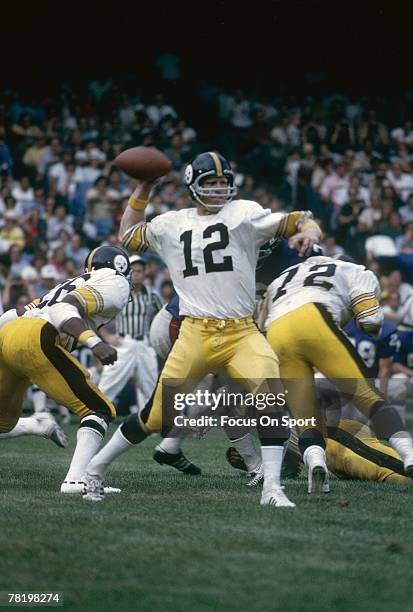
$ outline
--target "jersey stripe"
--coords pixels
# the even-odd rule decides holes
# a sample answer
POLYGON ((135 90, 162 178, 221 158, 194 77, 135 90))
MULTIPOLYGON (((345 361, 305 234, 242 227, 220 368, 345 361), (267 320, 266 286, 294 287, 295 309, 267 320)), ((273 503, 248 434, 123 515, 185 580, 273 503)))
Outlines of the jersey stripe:
POLYGON ((129 335, 133 338, 141 339, 148 336, 151 323, 154 317, 162 307, 161 299, 152 289, 144 287, 137 293, 132 292, 131 299, 120 314, 116 317, 116 329, 118 334, 125 335, 129 335))

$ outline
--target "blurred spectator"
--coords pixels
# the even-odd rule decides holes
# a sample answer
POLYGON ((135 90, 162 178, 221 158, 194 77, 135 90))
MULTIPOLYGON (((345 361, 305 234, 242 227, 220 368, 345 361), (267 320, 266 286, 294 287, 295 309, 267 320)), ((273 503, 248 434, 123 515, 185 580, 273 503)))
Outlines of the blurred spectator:
POLYGON ((400 303, 403 305, 406 301, 413 293, 413 287, 408 283, 403 282, 401 272, 398 270, 394 270, 387 276, 387 291, 389 296, 391 292, 397 292, 400 297, 400 303))
POLYGON ((399 253, 409 254, 412 255, 413 253, 413 221, 405 226, 405 230, 403 235, 396 238, 395 242, 399 253))
POLYGON ((399 209, 399 214, 401 218, 403 224, 407 224, 408 223, 413 222, 413 194, 407 198, 407 200, 406 204, 399 209))
POLYGON ((74 232, 73 224, 73 220, 71 216, 67 214, 67 210, 65 206, 61 204, 55 206, 52 214, 48 218, 46 224, 46 236, 49 241, 54 241, 58 239, 59 232, 62 230, 66 231, 70 235, 74 232))
POLYGON ((335 171, 324 179, 320 188, 320 195, 322 200, 327 203, 332 203, 340 205, 340 198, 343 198, 343 193, 346 194, 349 186, 350 179, 343 163, 337 163, 335 166, 335 171))
POLYGON ((19 206, 22 211, 28 206, 33 205, 34 199, 34 190, 31 185, 28 177, 24 176, 17 182, 15 186, 12 190, 12 195, 16 202, 19 206))
POLYGON ((25 245, 25 238, 23 230, 18 226, 19 215, 13 210, 9 210, 4 214, 5 224, 0 230, 0 237, 9 245, 17 245, 23 249, 25 245))
POLYGON ((176 119, 177 117, 177 113, 173 107, 165 103, 163 96, 159 93, 155 98, 155 100, 153 104, 147 106, 146 111, 147 115, 152 122, 156 126, 165 116, 170 116, 176 119))
POLYGON ((403 310, 401 306, 400 297, 398 291, 391 291, 388 295, 386 302, 383 306, 383 312, 385 319, 392 321, 396 325, 402 320, 403 310))
POLYGON ((388 170, 386 174, 389 183, 392 187, 397 197, 404 202, 406 202, 410 194, 413 194, 413 175, 409 173, 403 173, 400 163, 393 163, 391 170, 388 170))
POLYGON ((164 304, 168 303, 174 294, 174 288, 172 283, 170 280, 166 280, 161 283, 160 288, 160 295, 162 300, 164 304))
POLYGON ((397 142, 401 142, 406 145, 411 146, 413 145, 413 122, 408 118, 404 123, 402 127, 397 127, 391 131, 391 137, 397 142))
POLYGON ((99 177, 95 183, 95 187, 89 190, 86 194, 86 200, 88 205, 87 216, 87 220, 92 222, 96 226, 98 239, 103 238, 110 234, 113 228, 113 213, 114 205, 120 201, 122 195, 116 190, 107 188, 107 179, 103 177, 99 177))
POLYGON ((41 267, 40 272, 40 281, 33 283, 32 288, 35 296, 41 298, 52 289, 56 286, 57 283, 60 279, 59 274, 55 267, 50 264, 46 264, 41 267))
POLYGON ((89 251, 90 250, 82 245, 81 236, 78 234, 73 234, 70 239, 69 244, 65 247, 65 253, 67 258, 73 260, 75 264, 77 270, 83 270, 85 261, 89 251))

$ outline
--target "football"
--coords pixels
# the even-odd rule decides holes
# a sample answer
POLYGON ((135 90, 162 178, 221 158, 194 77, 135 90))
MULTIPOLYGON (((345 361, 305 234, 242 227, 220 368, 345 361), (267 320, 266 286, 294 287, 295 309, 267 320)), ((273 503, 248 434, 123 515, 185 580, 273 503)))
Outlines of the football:
POLYGON ((171 170, 172 165, 169 159, 160 151, 153 147, 148 147, 140 146, 128 149, 119 154, 114 160, 114 164, 126 173, 130 177, 141 180, 151 180, 165 175, 171 170))

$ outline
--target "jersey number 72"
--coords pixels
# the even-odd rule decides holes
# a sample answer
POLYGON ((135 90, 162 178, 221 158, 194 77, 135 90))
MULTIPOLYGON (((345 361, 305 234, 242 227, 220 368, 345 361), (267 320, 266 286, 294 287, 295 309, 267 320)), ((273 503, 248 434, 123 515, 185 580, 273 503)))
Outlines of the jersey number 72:
MULTIPOLYGON (((334 276, 337 266, 338 265, 330 263, 332 264, 319 264, 315 265, 310 268, 310 274, 306 276, 303 282, 303 286, 313 286, 322 288, 328 291, 333 287, 333 283, 324 280, 320 280, 320 277, 330 277, 334 276)), ((272 302, 274 302, 287 293, 287 286, 292 280, 298 272, 300 264, 290 268, 280 275, 286 274, 284 281, 278 289, 273 298, 272 302)))

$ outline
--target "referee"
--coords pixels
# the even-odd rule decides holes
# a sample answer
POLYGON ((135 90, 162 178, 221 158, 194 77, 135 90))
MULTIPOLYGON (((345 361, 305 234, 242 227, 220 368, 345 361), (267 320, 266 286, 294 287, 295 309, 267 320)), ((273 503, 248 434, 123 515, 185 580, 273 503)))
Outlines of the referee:
POLYGON ((102 328, 98 331, 105 341, 116 347, 119 359, 112 365, 104 366, 98 387, 112 401, 118 396, 130 378, 134 378, 137 389, 137 408, 142 409, 153 393, 158 378, 158 365, 156 353, 149 343, 148 339, 151 322, 155 316, 162 307, 162 303, 158 293, 143 284, 145 273, 146 262, 138 255, 130 256, 131 271, 131 298, 123 310, 115 319, 116 329, 116 334, 111 334, 106 328, 102 328))

